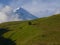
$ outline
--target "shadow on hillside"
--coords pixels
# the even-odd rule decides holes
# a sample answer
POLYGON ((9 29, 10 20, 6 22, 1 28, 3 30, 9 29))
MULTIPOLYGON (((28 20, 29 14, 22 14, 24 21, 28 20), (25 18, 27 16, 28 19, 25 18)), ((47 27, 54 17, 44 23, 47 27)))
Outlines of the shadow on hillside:
POLYGON ((0 29, 0 45, 16 45, 16 43, 10 39, 4 38, 2 35, 7 32, 9 31, 9 30, 1 28, 0 29))

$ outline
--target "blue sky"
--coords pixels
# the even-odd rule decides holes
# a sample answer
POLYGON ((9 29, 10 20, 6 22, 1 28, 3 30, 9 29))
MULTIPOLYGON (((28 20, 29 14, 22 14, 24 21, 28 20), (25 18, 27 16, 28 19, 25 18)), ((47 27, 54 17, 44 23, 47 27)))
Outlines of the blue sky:
POLYGON ((3 20, 6 20, 7 16, 4 16, 10 13, 8 12, 14 11, 19 8, 21 7, 25 9, 34 15, 38 17, 44 17, 51 16, 51 15, 60 13, 60 0, 0 0, 0 14, 4 13, 3 14, 2 18, 3 17, 2 20, 1 17, 0 15, 0 20, 1 20, 5 21, 3 20), (4 19, 4 17, 5 17, 5 18, 4 19))

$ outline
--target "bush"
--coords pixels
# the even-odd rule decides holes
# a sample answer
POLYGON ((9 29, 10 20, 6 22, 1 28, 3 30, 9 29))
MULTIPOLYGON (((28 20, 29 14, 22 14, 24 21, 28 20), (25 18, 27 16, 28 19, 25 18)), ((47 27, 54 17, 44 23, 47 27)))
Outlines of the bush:
POLYGON ((32 25, 32 22, 28 22, 29 25, 32 25))

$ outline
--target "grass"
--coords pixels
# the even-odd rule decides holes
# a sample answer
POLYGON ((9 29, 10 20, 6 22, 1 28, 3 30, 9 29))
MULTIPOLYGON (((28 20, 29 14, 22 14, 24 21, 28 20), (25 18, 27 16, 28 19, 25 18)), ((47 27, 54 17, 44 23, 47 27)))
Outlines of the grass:
POLYGON ((27 21, 20 21, 12 22, 8 22, 0 24, 0 28, 5 28, 11 31, 8 32, 3 34, 3 35, 5 38, 9 38, 16 42, 16 45, 60 45, 60 14, 58 14, 48 17, 38 19, 27 21), (31 22, 31 24, 28 23, 31 22))

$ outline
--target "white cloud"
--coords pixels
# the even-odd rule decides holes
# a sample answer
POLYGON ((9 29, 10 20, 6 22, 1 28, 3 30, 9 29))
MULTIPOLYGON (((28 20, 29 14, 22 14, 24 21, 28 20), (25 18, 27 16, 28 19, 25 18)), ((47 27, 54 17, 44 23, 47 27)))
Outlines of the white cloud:
POLYGON ((23 7, 24 8, 36 16, 39 17, 51 16, 51 15, 55 14, 55 10, 57 10, 58 11, 56 12, 60 12, 60 11, 56 9, 58 9, 59 6, 60 8, 60 5, 58 4, 60 4, 58 0, 52 1, 53 0, 50 1, 46 0, 44 3, 44 0, 32 0, 32 3, 24 4, 23 7))
POLYGON ((2 22, 13 21, 18 21, 20 19, 18 18, 19 16, 14 14, 13 11, 12 7, 8 6, 6 6, 4 7, 0 10, 0 24, 2 22))
POLYGON ((7 21, 7 17, 5 13, 4 12, 0 12, 0 23, 3 22, 7 21))
POLYGON ((11 8, 8 6, 6 6, 0 10, 0 23, 3 22, 7 21, 8 15, 7 17, 7 12, 10 12, 11 8))
POLYGON ((8 13, 6 12, 11 12, 12 8, 9 6, 4 6, 6 7, 2 8, 1 12, 8 13))
POLYGON ((9 22, 10 21, 19 21, 23 19, 19 19, 19 15, 15 14, 16 15, 13 14, 10 18, 9 22))
POLYGON ((59 8, 55 10, 54 14, 60 14, 60 8, 59 8))

